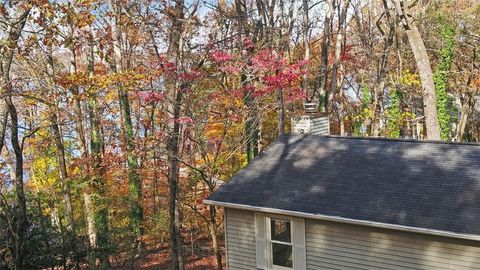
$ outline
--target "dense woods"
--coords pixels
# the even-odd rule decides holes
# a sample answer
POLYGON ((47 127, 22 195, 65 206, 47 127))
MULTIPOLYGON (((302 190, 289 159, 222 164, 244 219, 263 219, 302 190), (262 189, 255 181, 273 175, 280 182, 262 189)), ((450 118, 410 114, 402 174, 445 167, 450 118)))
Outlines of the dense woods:
POLYGON ((214 1, 92 0, 60 1, 34 0, 0 2, 0 269, 88 268, 203 269, 223 269, 223 216, 219 209, 203 205, 202 201, 277 138, 290 131, 290 117, 303 113, 304 103, 314 103, 318 111, 329 113, 332 135, 361 136, 476 142, 480 141, 480 59, 480 5, 478 0, 307 0, 214 1))

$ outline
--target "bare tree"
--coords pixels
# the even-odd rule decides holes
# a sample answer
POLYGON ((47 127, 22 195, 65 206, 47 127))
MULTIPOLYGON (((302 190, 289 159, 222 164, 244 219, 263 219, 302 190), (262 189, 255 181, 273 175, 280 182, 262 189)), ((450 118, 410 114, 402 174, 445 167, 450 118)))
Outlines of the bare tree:
POLYGON ((332 23, 335 5, 335 0, 326 0, 326 6, 327 8, 325 18, 323 25, 323 35, 321 43, 321 55, 320 72, 318 76, 318 88, 316 89, 317 99, 321 104, 323 98, 323 107, 326 112, 328 109, 329 92, 327 88, 327 83, 329 71, 328 58, 329 50, 331 39, 332 23))
MULTIPOLYGON (((303 0, 302 5, 303 10, 302 21, 302 35, 304 47, 304 61, 310 61, 310 45, 309 34, 310 30, 309 13, 309 9, 310 9, 308 0, 303 0)), ((306 96, 308 97, 308 87, 309 83, 308 78, 308 66, 306 66, 305 73, 303 76, 303 89, 306 96)))
MULTIPOLYGON (((342 105, 344 97, 343 98, 342 80, 338 76, 339 71, 342 67, 340 60, 342 48, 345 48, 346 36, 345 34, 346 30, 347 11, 350 5, 351 0, 346 0, 343 4, 339 15, 337 32, 336 39, 334 61, 332 71, 331 83, 330 88, 330 93, 335 94, 337 93, 337 87, 341 88, 338 92, 339 115, 340 125, 340 134, 341 136, 345 135, 345 127, 343 111, 343 105, 342 105)), ((341 77, 343 78, 343 74, 341 77)))

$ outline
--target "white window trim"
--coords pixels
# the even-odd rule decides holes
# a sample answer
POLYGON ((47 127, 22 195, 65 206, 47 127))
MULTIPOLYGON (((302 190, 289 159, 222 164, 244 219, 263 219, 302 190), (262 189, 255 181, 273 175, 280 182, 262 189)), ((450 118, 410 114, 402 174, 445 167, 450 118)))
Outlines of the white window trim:
POLYGON ((274 214, 266 212, 255 212, 255 230, 256 252, 257 269, 268 270, 306 270, 306 257, 305 234, 305 219, 293 216, 274 214), (271 244, 271 228, 270 219, 273 218, 284 219, 290 221, 291 239, 292 248, 293 253, 292 257, 293 261, 293 266, 292 268, 277 266, 273 268, 271 244))
POLYGON ((292 218, 285 216, 269 214, 266 217, 266 231, 265 229, 267 240, 267 255, 268 269, 275 270, 293 270, 295 267, 286 267, 275 265, 273 265, 272 243, 276 243, 280 244, 289 245, 292 247, 292 261, 294 266, 295 258, 293 238, 294 231, 293 233, 294 226, 293 222, 294 222, 292 218), (275 219, 286 220, 290 223, 290 231, 291 243, 271 239, 271 219, 275 219))

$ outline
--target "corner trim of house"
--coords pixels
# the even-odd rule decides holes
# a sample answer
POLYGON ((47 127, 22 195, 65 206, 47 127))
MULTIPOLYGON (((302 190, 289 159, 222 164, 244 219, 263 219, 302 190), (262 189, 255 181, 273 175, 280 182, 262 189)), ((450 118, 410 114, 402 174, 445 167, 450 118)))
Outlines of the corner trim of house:
POLYGON ((226 270, 229 270, 228 251, 228 247, 227 228, 227 215, 225 211, 223 211, 224 231, 224 236, 225 254, 225 265, 226 270))
POLYGON ((352 219, 343 217, 322 215, 320 214, 313 214, 301 212, 286 210, 270 208, 223 202, 207 200, 203 200, 203 204, 245 210, 256 211, 275 214, 286 215, 310 219, 322 220, 350 224, 367 226, 401 231, 426 234, 437 236, 467 240, 480 241, 480 235, 465 234, 461 234, 447 231, 426 229, 427 228, 418 228, 407 226, 391 224, 386 223, 352 219))

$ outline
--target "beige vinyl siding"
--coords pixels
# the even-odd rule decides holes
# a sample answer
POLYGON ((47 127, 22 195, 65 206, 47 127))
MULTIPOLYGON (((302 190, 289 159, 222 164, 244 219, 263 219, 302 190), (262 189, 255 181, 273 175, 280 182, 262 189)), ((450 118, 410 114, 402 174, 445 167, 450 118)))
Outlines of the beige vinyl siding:
POLYGON ((293 134, 303 134, 326 135, 330 135, 329 128, 329 120, 328 116, 320 116, 313 114, 306 114, 306 115, 294 117, 291 119, 292 131, 293 134))
POLYGON ((254 212, 225 208, 225 215, 226 244, 227 250, 227 264, 229 270, 249 270, 256 269, 256 253, 255 230, 255 223, 254 212))
POLYGON ((318 135, 330 135, 329 127, 329 123, 328 116, 323 116, 325 117, 312 118, 312 120, 310 130, 311 134, 318 135))
POLYGON ((471 241, 459 240, 414 233, 396 231, 363 226, 313 220, 306 220, 306 257, 308 270, 319 269, 428 269, 436 270, 449 269, 461 270, 466 269, 480 269, 480 243, 471 241))

